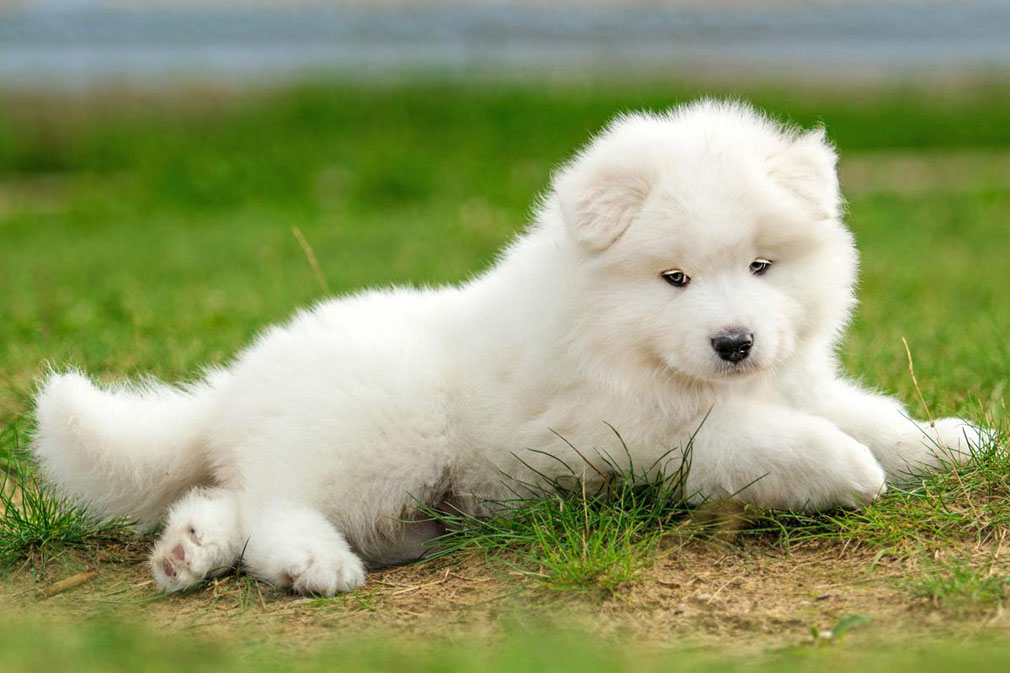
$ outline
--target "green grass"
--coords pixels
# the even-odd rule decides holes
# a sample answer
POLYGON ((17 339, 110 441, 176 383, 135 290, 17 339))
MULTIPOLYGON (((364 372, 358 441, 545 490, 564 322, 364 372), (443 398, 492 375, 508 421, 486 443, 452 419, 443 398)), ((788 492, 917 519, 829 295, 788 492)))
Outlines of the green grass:
POLYGON ((852 629, 858 630, 865 619, 855 615, 841 619, 831 633, 818 632, 813 639, 763 654, 717 654, 681 644, 670 648, 644 648, 619 636, 599 637, 554 624, 529 624, 512 626, 490 644, 479 639, 434 639, 422 644, 392 632, 338 639, 334 643, 297 651, 281 646, 252 642, 230 647, 201 633, 165 634, 112 619, 96 620, 69 630, 50 623, 6 621, 0 631, 0 668, 8 673, 30 673, 55 670, 72 670, 82 673, 128 671, 258 672, 369 671, 373 673, 466 673, 477 670, 493 673, 531 673, 548 670, 560 673, 643 673, 677 671, 701 673, 844 672, 858 670, 868 673, 903 671, 930 673, 954 670, 1002 671, 1010 654, 1010 643, 992 638, 932 639, 898 646, 879 642, 852 647, 844 636, 852 629))
POLYGON ((98 522, 64 500, 53 496, 41 487, 30 468, 14 428, 0 430, 0 445, 7 457, 4 471, 0 476, 0 569, 9 569, 24 565, 35 569, 45 567, 52 557, 60 555, 69 548, 81 549, 87 545, 97 545, 117 539, 122 524, 98 522))
POLYGON ((1001 605, 1008 595, 1010 588, 1010 577, 1000 573, 993 565, 992 559, 981 563, 974 562, 970 559, 959 558, 948 562, 927 560, 919 573, 902 581, 902 586, 913 594, 930 600, 933 604, 956 610, 975 609, 1001 605))
POLYGON ((501 513, 490 517, 477 517, 460 513, 426 509, 425 513, 444 524, 449 533, 434 542, 437 550, 430 558, 436 559, 466 551, 479 551, 488 558, 501 560, 519 572, 540 579, 550 588, 610 594, 632 579, 649 564, 655 547, 664 539, 677 531, 689 512, 683 488, 686 471, 683 463, 670 473, 662 469, 663 456, 651 466, 620 468, 612 457, 603 455, 602 459, 611 469, 594 480, 570 470, 564 479, 545 479, 541 484, 514 481, 509 485, 516 498, 506 501, 484 503, 489 509, 501 513))

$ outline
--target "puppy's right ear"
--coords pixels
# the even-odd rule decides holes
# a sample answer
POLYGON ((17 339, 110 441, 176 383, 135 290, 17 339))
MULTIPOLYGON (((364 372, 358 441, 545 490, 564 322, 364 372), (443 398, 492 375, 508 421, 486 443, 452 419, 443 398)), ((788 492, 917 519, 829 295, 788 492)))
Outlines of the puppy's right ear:
POLYGON ((566 225, 576 241, 591 251, 602 251, 614 243, 624 232, 638 213, 651 190, 654 180, 654 173, 647 148, 623 146, 612 132, 592 142, 590 147, 561 171, 554 179, 554 187, 566 225))
POLYGON ((837 173, 837 153, 827 139, 823 129, 819 128, 790 139, 785 147, 770 158, 768 164, 770 175, 800 199, 814 208, 818 217, 824 219, 834 219, 839 217, 842 202, 837 173))

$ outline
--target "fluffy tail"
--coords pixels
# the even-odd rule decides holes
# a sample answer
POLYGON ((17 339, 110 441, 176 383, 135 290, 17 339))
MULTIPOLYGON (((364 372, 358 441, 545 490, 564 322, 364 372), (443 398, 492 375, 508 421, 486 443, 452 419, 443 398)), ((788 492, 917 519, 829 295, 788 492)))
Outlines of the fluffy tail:
POLYGON ((76 373, 50 374, 36 399, 37 429, 31 448, 45 479, 66 496, 75 500, 95 515, 105 518, 127 517, 147 528, 155 526, 169 506, 191 487, 213 482, 206 436, 213 404, 211 385, 203 384, 185 390, 156 383, 130 387, 122 386, 105 390, 97 388, 85 376, 76 373))

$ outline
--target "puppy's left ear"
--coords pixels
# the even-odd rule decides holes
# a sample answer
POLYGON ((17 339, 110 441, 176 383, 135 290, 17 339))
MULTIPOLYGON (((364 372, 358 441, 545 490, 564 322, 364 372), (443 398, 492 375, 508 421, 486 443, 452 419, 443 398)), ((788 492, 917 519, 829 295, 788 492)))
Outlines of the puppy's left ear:
POLYGON ((835 219, 841 214, 841 198, 837 173, 837 154, 827 139, 823 129, 814 129, 788 141, 784 147, 769 158, 768 165, 770 175, 798 198, 811 206, 820 219, 835 219))
POLYGON ((604 136, 593 143, 586 151, 567 166, 555 177, 553 186, 566 224, 575 239, 590 251, 602 251, 614 243, 625 231, 639 212, 654 183, 654 173, 647 148, 622 145, 613 141, 617 139, 604 136))

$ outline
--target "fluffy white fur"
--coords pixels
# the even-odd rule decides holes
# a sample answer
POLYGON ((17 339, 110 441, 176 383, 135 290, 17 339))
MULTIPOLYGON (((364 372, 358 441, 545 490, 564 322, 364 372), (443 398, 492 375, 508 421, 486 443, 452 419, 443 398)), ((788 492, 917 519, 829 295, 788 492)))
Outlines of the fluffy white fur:
POLYGON ((899 403, 840 378, 834 352, 853 305, 857 258, 852 236, 842 223, 834 152, 820 130, 805 133, 783 128, 743 105, 702 102, 662 113, 621 116, 558 172, 533 224, 487 272, 457 287, 372 291, 327 301, 262 334, 226 371, 214 372, 204 383, 180 388, 156 383, 100 389, 76 372, 48 376, 37 398, 38 431, 32 447, 45 475, 63 492, 105 517, 129 516, 149 527, 167 521, 150 563, 162 589, 181 590, 238 560, 254 575, 299 592, 328 594, 354 589, 365 582, 364 567, 418 558, 438 529, 429 522, 409 523, 417 502, 481 513, 487 502, 510 496, 507 475, 529 480, 568 471, 545 451, 582 473, 587 467, 560 434, 603 470, 601 455, 625 457, 610 424, 619 431, 637 465, 648 465, 673 448, 676 462, 694 434, 687 488, 695 500, 722 496, 770 507, 810 509, 867 504, 885 490, 885 479, 935 465, 945 452, 956 458, 980 441, 977 429, 953 418, 927 425, 910 420, 899 403), (751 352, 736 364, 718 357, 711 340, 727 330, 754 334, 751 352), (661 276, 672 268, 684 271, 691 283, 675 288, 661 276), (751 272, 758 258, 773 262, 762 276, 751 272))

